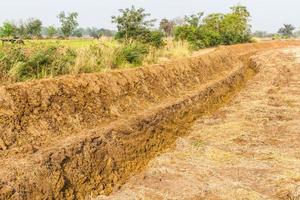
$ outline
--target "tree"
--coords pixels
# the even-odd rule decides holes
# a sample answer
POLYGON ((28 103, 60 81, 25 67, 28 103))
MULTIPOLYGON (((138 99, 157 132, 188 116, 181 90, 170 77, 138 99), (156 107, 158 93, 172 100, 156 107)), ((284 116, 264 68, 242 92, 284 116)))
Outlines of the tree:
POLYGON ((97 39, 101 37, 101 36, 105 36, 109 37, 114 36, 114 31, 108 29, 104 29, 104 28, 99 29, 95 27, 90 27, 92 28, 88 28, 87 27, 86 32, 89 36, 97 39))
POLYGON ((185 19, 180 17, 177 17, 172 20, 174 22, 175 26, 181 26, 185 24, 185 19))
POLYGON ((65 12, 60 12, 62 13, 59 13, 58 17, 60 21, 61 25, 61 30, 64 36, 65 37, 69 37, 77 27, 79 25, 77 21, 78 15, 78 13, 76 12, 72 12, 67 15, 66 14, 65 12))
POLYGON ((238 5, 231 8, 231 12, 227 14, 218 13, 214 13, 207 16, 203 18, 203 13, 201 12, 198 13, 185 18, 185 24, 180 26, 176 27, 175 32, 175 38, 181 40, 185 40, 189 42, 192 48, 196 49, 224 44, 226 45, 247 42, 249 42, 251 37, 250 32, 250 24, 249 26, 250 14, 246 7, 238 5))
POLYGON ((31 18, 31 20, 30 18, 25 26, 27 35, 31 37, 41 37, 42 24, 41 20, 37 19, 35 19, 31 18))
POLYGON ((262 38, 270 37, 273 36, 269 33, 265 31, 256 31, 251 34, 255 37, 262 38))
POLYGON ((294 35, 297 37, 300 37, 300 30, 296 31, 294 35))
POLYGON ((145 44, 149 44, 156 47, 160 47, 164 45, 163 37, 163 33, 159 31, 152 31, 151 29, 154 25, 155 19, 147 19, 150 15, 149 13, 145 13, 145 10, 142 8, 137 9, 133 6, 130 8, 124 9, 120 9, 121 15, 119 16, 113 16, 112 18, 112 22, 117 24, 118 31, 116 34, 116 38, 122 40, 126 42, 131 42, 131 40, 135 40, 145 44))
POLYGON ((18 36, 23 38, 27 38, 27 34, 26 25, 22 20, 18 23, 20 24, 17 26, 17 30, 16 31, 18 36))
POLYGON ((85 35, 85 30, 82 28, 78 28, 74 30, 72 34, 72 36, 78 37, 79 38, 83 37, 84 33, 85 35))
POLYGON ((125 39, 126 42, 130 39, 136 39, 140 37, 142 35, 149 31, 150 27, 154 26, 154 24, 153 23, 157 20, 153 19, 147 20, 147 19, 150 15, 149 13, 145 13, 145 10, 142 8, 136 9, 133 5, 130 9, 128 8, 124 9, 120 9, 121 15, 119 16, 112 16, 112 22, 116 24, 117 24, 118 34, 117 32, 117 37, 120 38, 125 39))
POLYGON ((46 27, 46 34, 49 38, 53 38, 54 36, 55 35, 56 35, 58 31, 57 30, 54 26, 48 26, 50 27, 46 27))
POLYGON ((221 28, 221 32, 223 43, 227 45, 239 43, 249 42, 251 37, 251 27, 249 23, 250 19, 250 14, 245 6, 238 5, 238 6, 231 7, 231 13, 224 15, 224 19, 222 21, 221 28))
POLYGON ((165 18, 161 20, 160 25, 160 29, 163 30, 166 35, 167 36, 169 37, 173 35, 173 32, 175 25, 174 21, 166 19, 167 18, 165 18))
POLYGON ((100 33, 99 29, 95 27, 90 27, 92 28, 87 28, 86 33, 87 31, 87 33, 90 37, 98 39, 100 35, 100 33))
POLYGON ((3 37, 12 37, 16 36, 17 32, 17 26, 14 24, 10 22, 6 21, 5 23, 4 21, 2 28, 0 30, 0 36, 3 37))
POLYGON ((99 31, 99 35, 102 36, 104 36, 111 37, 115 35, 115 32, 111 30, 102 28, 97 31, 99 31))
POLYGON ((293 25, 289 24, 284 24, 282 28, 279 29, 278 33, 283 36, 289 38, 293 36, 293 31, 296 29, 293 25))
POLYGON ((185 18, 184 18, 186 23, 191 26, 197 27, 201 24, 201 20, 204 15, 204 12, 200 12, 196 14, 192 14, 191 16, 185 16, 185 18))

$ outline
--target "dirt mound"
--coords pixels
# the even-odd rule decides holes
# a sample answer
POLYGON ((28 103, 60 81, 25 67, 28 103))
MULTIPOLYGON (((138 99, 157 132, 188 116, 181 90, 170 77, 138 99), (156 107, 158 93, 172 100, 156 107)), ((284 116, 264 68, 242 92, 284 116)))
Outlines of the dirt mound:
POLYGON ((176 140, 176 145, 173 149, 162 154, 152 160, 142 172, 131 178, 120 189, 116 190, 109 196, 99 196, 94 200, 108 200, 139 199, 156 200, 160 199, 211 200, 253 199, 258 200, 272 199, 285 200, 300 200, 300 131, 300 60, 295 60, 295 53, 300 59, 300 48, 280 50, 272 50, 260 53, 252 57, 258 65, 260 72, 247 83, 243 89, 227 104, 210 115, 201 117, 193 123, 193 127, 187 135, 176 140))
POLYGON ((130 176, 144 167, 149 160, 166 148, 172 145, 178 136, 184 134, 193 120, 207 112, 214 110, 221 105, 253 75, 255 70, 254 65, 249 65, 249 57, 258 51, 295 45, 299 42, 293 41, 287 42, 271 42, 221 47, 209 54, 178 60, 162 65, 147 66, 142 68, 104 73, 78 75, 4 86, 0 88, 0 155, 1 161, 0 166, 0 198, 11 199, 53 198, 78 199, 90 194, 95 195, 112 192, 112 188, 124 183, 130 176))

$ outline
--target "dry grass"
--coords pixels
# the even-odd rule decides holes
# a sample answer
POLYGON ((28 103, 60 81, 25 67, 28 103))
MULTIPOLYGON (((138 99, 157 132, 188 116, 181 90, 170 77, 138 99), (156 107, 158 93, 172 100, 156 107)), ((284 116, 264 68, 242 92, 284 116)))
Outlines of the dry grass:
MULTIPOLYGON (((107 39, 99 42, 98 44, 83 48, 79 48, 76 50, 78 55, 76 59, 75 64, 70 70, 72 74, 83 72, 81 71, 88 72, 106 71, 111 69, 120 68, 136 67, 136 65, 133 65, 123 60, 121 63, 116 62, 116 60, 119 55, 120 50, 124 45, 119 43, 114 40, 107 40, 107 39)), ((190 56, 192 53, 187 42, 179 42, 171 40, 167 40, 164 47, 159 49, 155 48, 150 48, 149 52, 143 60, 142 64, 138 65, 138 66, 150 64, 155 64, 168 61, 173 59, 185 57, 190 56)))
POLYGON ((186 57, 191 55, 192 53, 187 42, 181 41, 174 41, 169 39, 166 43, 166 46, 160 49, 151 49, 149 54, 146 57, 144 61, 145 64, 151 64, 168 61, 172 59, 186 57))
MULTIPOLYGON (((149 49, 147 54, 137 51, 132 54, 137 57, 137 62, 130 62, 124 54, 124 49, 129 46, 119 42, 111 38, 104 38, 99 40, 40 40, 26 41, 26 46, 16 46, 8 44, 0 47, 0 79, 3 84, 13 82, 24 81, 48 77, 52 77, 67 74, 72 74, 87 73, 103 71, 108 71, 113 69, 122 68, 136 67, 148 64, 154 64, 163 62, 182 57, 190 56, 192 52, 191 52, 187 43, 174 41, 169 38, 166 42, 166 46, 159 49, 146 46, 141 48, 149 49), (57 66, 59 66, 59 70, 56 70, 57 66), (50 50, 54 48, 57 50, 50 50)), ((131 49, 125 51, 130 53, 131 49)))

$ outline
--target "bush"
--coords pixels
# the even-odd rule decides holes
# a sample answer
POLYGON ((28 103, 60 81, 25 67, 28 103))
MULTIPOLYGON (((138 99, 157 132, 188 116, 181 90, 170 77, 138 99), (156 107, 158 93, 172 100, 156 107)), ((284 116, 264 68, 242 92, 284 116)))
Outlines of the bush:
POLYGON ((163 47, 165 44, 164 39, 163 41, 164 34, 160 31, 151 31, 147 32, 141 39, 141 43, 142 42, 146 44, 148 44, 154 47, 159 48, 163 47))
POLYGON ((215 46, 220 45, 227 45, 239 43, 251 42, 249 19, 250 15, 246 8, 242 6, 236 6, 231 8, 232 12, 227 14, 222 14, 218 13, 209 15, 203 19, 200 24, 200 18, 203 15, 199 15, 200 17, 187 18, 186 24, 178 27, 175 30, 175 38, 178 40, 185 40, 189 42, 192 49, 198 49, 202 48, 215 46))
POLYGON ((175 35, 175 39, 184 41, 185 40, 189 42, 190 46, 191 49, 196 50, 207 47, 204 42, 202 37, 200 29, 196 27, 187 25, 184 25, 176 28, 174 33, 175 35))
POLYGON ((125 62, 124 61, 134 65, 136 66, 142 64, 144 57, 148 54, 149 50, 148 46, 147 45, 136 42, 132 42, 134 43, 127 44, 122 47, 118 53, 117 59, 116 60, 116 64, 119 65, 120 65, 125 62))
POLYGON ((69 48, 59 46, 55 45, 35 45, 30 48, 30 50, 23 46, 13 45, 8 47, 1 53, 2 55, 0 60, 1 72, 8 74, 16 81, 24 81, 30 79, 35 79, 40 78, 60 75, 69 73, 69 67, 74 64, 74 60, 76 56, 75 51, 69 48))

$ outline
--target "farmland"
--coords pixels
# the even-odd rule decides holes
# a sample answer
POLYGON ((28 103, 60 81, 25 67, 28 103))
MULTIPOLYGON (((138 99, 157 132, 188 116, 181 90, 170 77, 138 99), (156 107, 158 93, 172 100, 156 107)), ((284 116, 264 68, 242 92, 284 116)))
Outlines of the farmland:
MULTIPOLYGON (((38 18, 30 18, 18 21, 4 21, 0 27, 0 103, 0 200, 62 199, 71 200, 79 199, 98 200, 129 200, 201 199, 216 200, 253 199, 300 200, 300 194, 300 116, 300 41, 296 38, 298 33, 292 24, 282 24, 276 33, 252 30, 251 14, 248 7, 238 4, 220 12, 193 12, 178 18, 162 18, 158 22, 143 8, 132 6, 118 10, 109 16, 115 30, 93 26, 85 27, 80 26, 80 12, 51 10, 51 20, 56 17, 58 24, 50 25, 38 18)), ((88 17, 96 17, 90 11, 88 17)), ((89 22, 100 19, 89 18, 89 22)))

